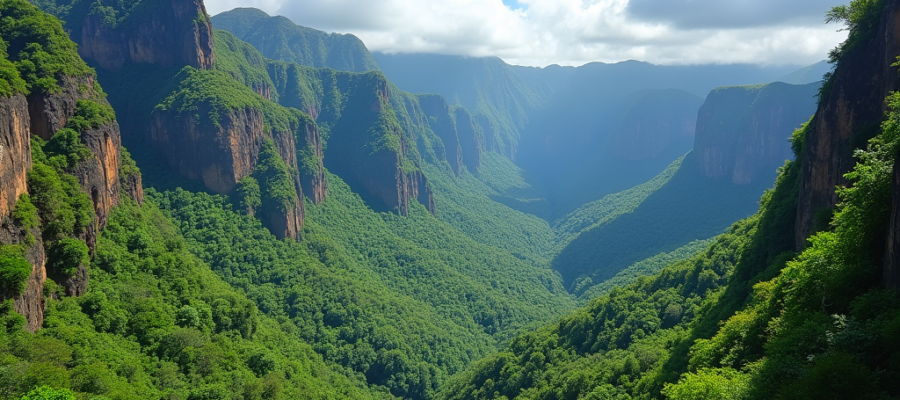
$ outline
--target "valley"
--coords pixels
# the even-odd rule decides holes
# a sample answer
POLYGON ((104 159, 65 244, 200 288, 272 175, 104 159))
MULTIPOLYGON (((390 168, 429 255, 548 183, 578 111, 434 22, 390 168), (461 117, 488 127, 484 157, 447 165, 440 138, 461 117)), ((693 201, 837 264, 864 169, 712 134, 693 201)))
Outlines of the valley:
POLYGON ((899 276, 896 272, 897 126, 897 1, 854 0, 835 20, 848 28, 849 38, 826 61, 805 67, 742 64, 662 65, 633 61, 536 68, 512 65, 496 57, 371 52, 356 35, 318 31, 254 8, 240 8, 210 16, 202 0, 33 0, 0 0, 0 298, 0 398, 19 399, 740 399, 787 398, 896 398, 899 276))

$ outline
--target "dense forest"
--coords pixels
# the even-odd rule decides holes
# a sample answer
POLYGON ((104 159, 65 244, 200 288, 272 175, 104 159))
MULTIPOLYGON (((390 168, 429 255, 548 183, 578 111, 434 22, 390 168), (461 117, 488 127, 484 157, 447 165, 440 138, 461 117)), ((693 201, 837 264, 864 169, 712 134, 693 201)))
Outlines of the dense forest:
POLYGON ((897 154, 900 120, 897 68, 866 59, 900 46, 884 34, 899 6, 888 0, 857 0, 826 15, 849 30, 849 39, 830 55, 837 68, 815 83, 819 64, 794 72, 746 67, 663 67, 634 62, 537 69, 510 66, 496 58, 453 60, 443 56, 372 55, 356 36, 320 32, 253 9, 238 9, 210 18, 200 0, 35 0, 0 0, 0 399, 628 399, 897 398, 900 298, 896 292, 897 154), (862 99, 848 136, 829 135, 836 113, 857 111, 833 105, 848 96, 862 99), (877 76, 878 88, 859 86, 857 75, 877 76), (446 75, 442 81, 416 72, 415 64, 446 75), (566 116, 598 109, 590 123, 566 116), (827 179, 819 176, 823 163, 837 169, 827 179), (586 93, 598 85, 611 85, 605 94, 586 93))

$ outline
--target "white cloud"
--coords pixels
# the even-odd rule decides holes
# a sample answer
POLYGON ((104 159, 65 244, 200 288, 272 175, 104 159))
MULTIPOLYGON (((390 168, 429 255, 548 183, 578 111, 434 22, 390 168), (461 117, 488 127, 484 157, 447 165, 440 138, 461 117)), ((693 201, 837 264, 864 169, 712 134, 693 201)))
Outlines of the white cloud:
POLYGON ((792 0, 790 7, 780 5, 784 0, 631 0, 593 0, 518 0, 519 7, 510 8, 497 0, 207 0, 208 11, 213 14, 237 7, 257 7, 273 15, 284 15, 299 24, 322 30, 356 34, 372 51, 397 52, 422 52, 474 56, 497 56, 512 64, 543 66, 551 64, 578 65, 593 61, 614 62, 632 59, 663 64, 731 63, 784 64, 811 64, 825 58, 828 51, 844 39, 846 34, 836 32, 836 26, 826 26, 811 16, 821 12, 822 0, 792 0))

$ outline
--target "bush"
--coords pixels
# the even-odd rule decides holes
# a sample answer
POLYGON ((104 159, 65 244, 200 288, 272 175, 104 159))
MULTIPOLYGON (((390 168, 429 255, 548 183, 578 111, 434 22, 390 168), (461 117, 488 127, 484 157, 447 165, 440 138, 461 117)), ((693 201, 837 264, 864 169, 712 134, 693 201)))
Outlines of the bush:
POLYGON ((50 248, 48 260, 48 268, 62 273, 67 276, 74 276, 79 266, 88 263, 88 247, 83 241, 70 238, 63 238, 50 248))
POLYGON ((26 282, 32 271, 32 266, 24 257, 20 248, 16 246, 2 246, 0 249, 0 294, 4 297, 15 297, 21 294, 24 290, 26 286, 26 282))
POLYGON ((19 399, 22 400, 75 400, 76 398, 70 390, 64 389, 55 389, 48 386, 42 386, 32 390, 19 399))

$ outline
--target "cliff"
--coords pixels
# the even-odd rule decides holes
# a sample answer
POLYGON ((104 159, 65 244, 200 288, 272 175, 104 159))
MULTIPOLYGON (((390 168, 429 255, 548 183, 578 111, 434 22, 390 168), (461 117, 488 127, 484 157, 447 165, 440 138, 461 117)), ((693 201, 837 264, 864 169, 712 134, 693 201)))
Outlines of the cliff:
POLYGON ((98 13, 89 12, 71 13, 67 27, 72 30, 72 37, 79 45, 79 53, 83 58, 104 69, 117 70, 130 63, 158 65, 167 68, 176 68, 187 65, 202 69, 211 68, 214 61, 212 28, 202 0, 143 0, 128 12, 118 10, 120 14, 126 14, 114 23, 98 13))
MULTIPOLYGON (((264 167, 276 174, 258 178, 261 191, 263 207, 258 216, 273 233, 280 238, 288 237, 298 239, 303 221, 303 192, 298 167, 298 149, 301 154, 311 140, 315 146, 318 133, 310 119, 298 111, 284 108, 269 102, 224 72, 198 70, 187 66, 176 78, 176 89, 155 108, 148 134, 149 142, 172 169, 182 177, 201 182, 207 189, 220 194, 233 194, 240 181, 249 176, 257 177, 262 162, 275 166, 264 167), (265 206, 267 193, 278 187, 279 194, 270 196, 275 205, 269 207, 265 206), (261 160, 260 154, 270 142, 274 152, 261 160), (299 149, 297 141, 298 136, 302 142, 299 149)), ((314 191, 324 194, 324 188, 313 186, 314 191)))
POLYGON ((460 143, 460 147, 463 154, 463 162, 469 171, 473 173, 479 169, 481 164, 481 153, 484 147, 484 133, 481 127, 478 123, 465 108, 457 107, 454 110, 454 117, 456 122, 457 134, 460 143))
POLYGON ((851 32, 855 37, 851 47, 844 49, 833 74, 832 82, 828 83, 813 120, 805 138, 805 148, 802 155, 802 166, 795 233, 795 249, 803 249, 810 234, 823 227, 816 224, 816 215, 832 208, 839 201, 834 187, 848 184, 844 176, 856 163, 852 156, 853 150, 866 144, 867 140, 875 135, 886 111, 885 98, 889 92, 900 89, 900 76, 893 65, 900 50, 900 4, 894 1, 886 1, 878 21, 870 31, 864 31, 866 27, 861 27, 858 32, 851 32))
POLYGON ((417 96, 421 109, 428 118, 428 124, 433 132, 440 138, 444 146, 445 158, 454 172, 458 177, 461 172, 464 157, 457 132, 456 122, 449 105, 442 96, 429 94, 417 96))
POLYGON ((257 48, 264 55, 270 59, 297 63, 301 65, 318 68, 332 68, 340 71, 361 72, 379 70, 378 64, 360 39, 350 34, 328 33, 305 27, 299 26, 282 16, 272 17, 260 10, 251 8, 238 8, 212 17, 213 26, 217 29, 224 29, 257 48))
POLYGON ((815 110, 815 95, 819 84, 793 85, 782 83, 773 83, 767 85, 718 88, 712 91, 698 112, 693 158, 701 174, 707 177, 729 179, 732 183, 741 185, 753 183, 761 174, 768 179, 770 174, 762 173, 774 171, 792 157, 789 139, 793 131, 807 121, 815 110))
POLYGON ((26 175, 32 164, 31 153, 28 105, 23 95, 17 94, 10 97, 0 99, 0 218, 10 215, 20 195, 26 192, 27 188, 26 175))
POLYGON ((656 158, 665 153, 677 156, 689 151, 693 142, 697 113, 702 101, 699 97, 677 90, 647 90, 639 93, 633 105, 623 115, 616 128, 610 134, 609 144, 606 151, 610 156, 630 160, 642 160, 656 158))

